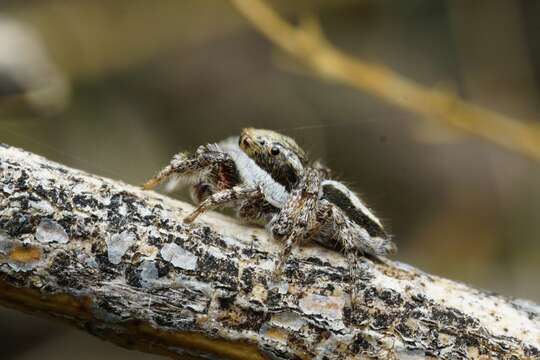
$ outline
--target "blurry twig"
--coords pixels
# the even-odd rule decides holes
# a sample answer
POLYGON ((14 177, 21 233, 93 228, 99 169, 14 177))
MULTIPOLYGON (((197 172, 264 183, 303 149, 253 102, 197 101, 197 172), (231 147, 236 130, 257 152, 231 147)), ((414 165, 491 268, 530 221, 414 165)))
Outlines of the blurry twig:
POLYGON ((294 57, 320 76, 367 92, 384 99, 389 102, 422 115, 425 120, 438 122, 443 125, 460 130, 490 141, 500 146, 540 161, 540 127, 528 121, 521 121, 467 102, 451 94, 435 89, 428 88, 406 78, 384 66, 367 62, 349 55, 334 47, 324 36, 315 18, 309 18, 296 27, 288 23, 262 0, 231 0, 237 9, 261 32, 280 48, 294 57))

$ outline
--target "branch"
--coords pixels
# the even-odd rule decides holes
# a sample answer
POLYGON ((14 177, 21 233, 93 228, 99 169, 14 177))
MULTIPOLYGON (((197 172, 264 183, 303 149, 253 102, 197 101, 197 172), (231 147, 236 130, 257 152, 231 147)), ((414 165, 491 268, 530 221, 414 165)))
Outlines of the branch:
POLYGON ((540 127, 530 121, 518 120, 481 107, 465 101, 451 94, 423 86, 403 77, 389 68, 353 57, 332 46, 323 36, 319 28, 313 25, 312 19, 305 25, 294 27, 283 19, 262 0, 230 0, 239 12, 245 16, 248 21, 278 47, 301 62, 319 76, 366 92, 383 99, 392 104, 418 114, 426 121, 434 121, 446 126, 481 138, 510 150, 540 161, 540 127))
POLYGON ((126 347, 182 359, 208 357, 236 359, 380 358, 436 356, 449 359, 486 355, 490 357, 540 357, 540 306, 526 301, 506 298, 427 274, 402 263, 375 264, 365 259, 361 260, 365 275, 358 306, 353 312, 350 307, 348 266, 340 254, 314 246, 297 249, 287 264, 282 283, 268 282, 280 246, 270 240, 263 229, 244 226, 232 219, 218 214, 207 214, 198 224, 186 225, 181 220, 192 206, 135 187, 68 168, 22 150, 4 145, 0 149, 0 304, 32 313, 38 313, 66 321, 97 336, 126 347))

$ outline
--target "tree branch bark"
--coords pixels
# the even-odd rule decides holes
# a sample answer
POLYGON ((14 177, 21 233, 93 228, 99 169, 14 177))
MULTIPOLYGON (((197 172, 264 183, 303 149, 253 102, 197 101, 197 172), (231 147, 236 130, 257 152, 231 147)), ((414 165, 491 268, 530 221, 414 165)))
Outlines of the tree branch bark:
POLYGON ((269 281, 279 247, 261 228, 248 227, 220 214, 207 214, 197 224, 187 225, 181 221, 191 206, 139 188, 71 169, 5 144, 0 149, 0 304, 28 312, 42 314, 67 321, 84 330, 125 347, 180 358, 278 359, 423 358, 427 355, 450 359, 481 356, 503 358, 540 358, 540 306, 527 301, 507 298, 424 273, 403 263, 376 264, 366 259, 361 260, 366 276, 359 295, 362 300, 353 312, 350 307, 348 268, 340 254, 314 246, 306 246, 294 252, 279 283, 269 281))

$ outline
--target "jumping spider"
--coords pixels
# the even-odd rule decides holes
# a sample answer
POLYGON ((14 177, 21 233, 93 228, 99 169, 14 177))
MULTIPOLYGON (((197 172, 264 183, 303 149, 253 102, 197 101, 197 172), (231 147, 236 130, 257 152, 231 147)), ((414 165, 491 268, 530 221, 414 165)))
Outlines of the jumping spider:
POLYGON ((240 136, 227 139, 219 143, 200 146, 193 155, 182 153, 175 156, 169 165, 143 186, 148 190, 171 176, 175 176, 186 185, 191 185, 192 198, 199 206, 183 220, 191 223, 201 214, 215 207, 230 207, 237 210, 238 217, 248 221, 266 224, 273 237, 281 241, 283 246, 274 274, 280 273, 294 245, 302 241, 313 240, 327 247, 341 249, 349 261, 352 280, 358 279, 357 254, 384 256, 396 252, 395 244, 389 239, 380 221, 363 203, 356 194, 340 182, 332 179, 329 169, 317 163, 310 164, 305 153, 293 139, 270 130, 248 128, 243 130, 240 136))

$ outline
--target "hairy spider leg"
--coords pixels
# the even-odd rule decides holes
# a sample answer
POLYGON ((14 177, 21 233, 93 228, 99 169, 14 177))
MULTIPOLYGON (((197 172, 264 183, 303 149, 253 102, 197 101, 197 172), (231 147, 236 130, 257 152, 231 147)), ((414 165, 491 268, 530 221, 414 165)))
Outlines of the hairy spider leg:
POLYGON ((248 222, 248 223, 262 225, 268 224, 275 215, 275 214, 279 212, 279 209, 271 204, 265 199, 265 195, 261 189, 261 192, 255 195, 244 200, 240 205, 237 211, 237 216, 241 219, 248 222))
POLYGON ((280 239, 285 239, 273 274, 274 278, 278 277, 291 253, 293 247, 302 240, 308 239, 318 232, 320 225, 318 220, 319 192, 321 179, 316 169, 308 168, 298 184, 292 191, 284 206, 270 224, 271 231, 275 238, 280 239))
MULTIPOLYGON (((212 188, 211 192, 218 191, 222 189, 230 188, 240 183, 240 178, 233 159, 226 153, 221 150, 218 145, 212 144, 199 147, 193 156, 185 153, 180 153, 174 156, 170 163, 153 178, 146 182, 143 186, 144 189, 150 189, 156 186, 173 175, 179 177, 179 180, 185 184, 196 186, 201 183, 212 188)), ((200 191, 209 192, 205 188, 200 191)), ((196 193, 197 188, 193 189, 196 193)))
POLYGON ((197 169, 197 158, 189 158, 188 153, 178 153, 172 158, 171 162, 156 175, 141 186, 146 190, 154 188, 160 184, 163 181, 171 176, 176 173, 180 174, 185 172, 189 169, 197 169))
MULTIPOLYGON (((346 212, 339 206, 325 199, 320 199, 319 211, 323 214, 320 220, 323 224, 321 230, 322 237, 318 238, 318 242, 327 247, 331 247, 335 248, 337 245, 346 258, 349 268, 351 306, 353 311, 359 301, 359 286, 369 280, 371 275, 365 269, 366 261, 359 258, 360 254, 367 255, 371 255, 373 260, 385 262, 383 261, 374 249, 381 250, 379 239, 375 239, 375 246, 369 241, 374 240, 370 236, 365 237, 365 230, 357 223, 349 218, 346 212)), ((384 254, 395 248, 395 244, 388 240, 384 240, 384 245, 386 248, 384 254)))
POLYGON ((326 200, 321 200, 320 205, 320 211, 324 213, 326 218, 320 220, 325 222, 324 231, 326 239, 331 239, 337 243, 332 245, 338 245, 345 256, 349 267, 349 273, 351 293, 351 305, 353 310, 357 302, 358 296, 357 286, 364 281, 367 276, 364 271, 360 266, 358 255, 357 236, 358 238, 358 225, 349 219, 341 208, 326 200), (331 230, 329 232, 329 226, 331 230))
POLYGON ((208 197, 197 206, 193 212, 184 218, 184 222, 189 223, 193 222, 196 218, 205 212, 217 207, 222 206, 237 201, 260 196, 260 191, 257 187, 241 185, 242 186, 235 186, 229 189, 218 192, 213 194, 208 197))

